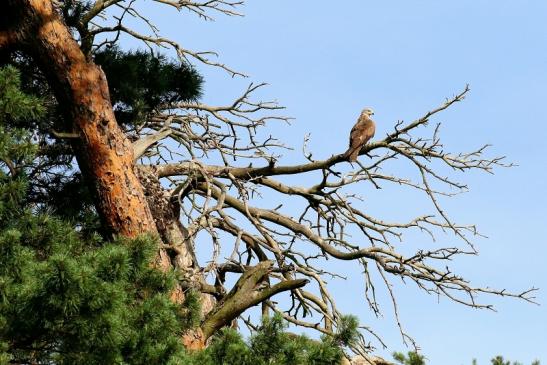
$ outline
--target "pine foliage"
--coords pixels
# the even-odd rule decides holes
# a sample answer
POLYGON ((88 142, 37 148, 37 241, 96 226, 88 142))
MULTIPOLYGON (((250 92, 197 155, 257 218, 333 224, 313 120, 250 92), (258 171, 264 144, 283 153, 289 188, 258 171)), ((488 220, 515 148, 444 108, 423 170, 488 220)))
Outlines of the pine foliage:
MULTIPOLYGON (((8 99, 0 104, 0 112, 18 113, 24 117, 18 118, 6 113, 2 124, 27 130, 37 141, 41 148, 40 160, 28 174, 32 175, 27 192, 27 203, 36 204, 47 210, 65 218, 100 230, 98 219, 93 207, 93 198, 75 164, 74 154, 70 140, 55 138, 51 133, 68 131, 65 107, 56 101, 47 79, 30 58, 16 52, 12 53, 0 52, 0 65, 7 65, 15 73, 4 81, 12 84, 8 99), (17 101, 18 108, 6 109, 10 105, 9 100, 17 101), (23 89, 27 94, 27 98, 22 101, 20 97, 23 89), (14 66, 21 70, 20 81, 14 66), (38 95, 42 103, 32 103, 39 98, 29 95, 38 95), (25 105, 35 105, 33 110, 25 105), (16 93, 14 87, 21 89, 16 93)), ((195 100, 200 98, 203 80, 199 73, 189 64, 170 61, 166 56, 139 51, 124 51, 113 47, 95 52, 95 62, 101 66, 108 80, 111 100, 117 119, 129 136, 158 105, 195 100)), ((65 16, 76 21, 90 4, 81 1, 69 1, 64 3, 65 16)))
POLYGON ((421 355, 415 352, 410 351, 405 355, 404 353, 398 352, 393 353, 393 358, 399 363, 403 365, 424 365, 426 364, 424 356, 421 355))
MULTIPOLYGON (((204 351, 193 355, 191 364, 215 365, 219 364, 230 365, 339 365, 344 355, 341 346, 348 343, 338 343, 334 338, 324 337, 319 340, 310 339, 305 336, 296 335, 286 332, 286 324, 282 318, 277 315, 271 318, 265 317, 261 327, 246 342, 235 330, 227 328, 222 330, 213 340, 211 345, 204 351)), ((356 335, 355 331, 350 335, 350 340, 354 339, 356 335)))
POLYGON ((134 240, 118 239, 112 242, 105 242, 97 235, 83 237, 74 226, 46 214, 40 214, 24 206, 26 161, 31 161, 33 150, 29 131, 11 128, 6 122, 11 118, 21 118, 40 109, 38 100, 26 95, 19 90, 17 70, 6 68, 0 72, 1 127, 0 132, 0 159, 3 163, 0 175, 1 208, 0 213, 0 358, 3 362, 63 364, 159 364, 180 363, 184 351, 180 339, 182 332, 195 324, 199 311, 194 294, 187 295, 188 306, 178 307, 168 298, 176 280, 173 273, 165 274, 151 266, 157 244, 151 237, 142 237, 134 240))
POLYGON ((157 106, 164 103, 168 104, 199 99, 201 95, 202 77, 188 64, 171 62, 164 56, 151 54, 143 51, 127 52, 122 51, 114 47, 97 52, 95 56, 95 62, 100 65, 107 76, 112 104, 115 112, 117 121, 122 124, 128 124, 139 125, 144 118, 157 106))
MULTIPOLYGON (((425 357, 424 356, 410 350, 406 355, 401 352, 394 352, 393 357, 397 363, 404 365, 426 365, 425 357)), ((503 356, 497 356, 491 359, 491 365, 524 365, 519 362, 512 362, 508 360, 504 360, 503 356)), ((540 365, 539 360, 534 360, 531 365, 540 365)), ((477 365, 477 361, 475 359, 472 361, 472 365, 477 365)))
POLYGON ((38 98, 22 93, 20 86, 20 74, 16 68, 10 66, 0 69, 0 160, 2 164, 0 171, 0 218, 10 214, 18 209, 19 203, 24 196, 26 187, 26 180, 23 172, 17 167, 29 165, 36 148, 31 144, 30 135, 21 129, 10 127, 14 123, 31 118, 37 118, 43 115, 44 109, 38 98))
POLYGON ((36 147, 32 138, 32 127, 24 128, 25 117, 38 121, 45 114, 41 99, 22 92, 18 71, 12 67, 0 68, 0 363, 39 364, 104 364, 273 365, 336 365, 343 357, 342 346, 351 345, 357 334, 355 317, 346 317, 336 336, 314 340, 286 332, 286 325, 281 317, 265 318, 261 327, 247 341, 233 329, 223 329, 205 351, 186 353, 180 337, 188 329, 196 326, 200 320, 199 295, 188 291, 183 306, 175 304, 169 297, 177 278, 174 272, 164 273, 152 266, 157 243, 153 237, 144 236, 136 239, 118 238, 107 242, 82 220, 76 224, 57 217, 35 205, 27 205, 28 176, 34 167, 36 147))

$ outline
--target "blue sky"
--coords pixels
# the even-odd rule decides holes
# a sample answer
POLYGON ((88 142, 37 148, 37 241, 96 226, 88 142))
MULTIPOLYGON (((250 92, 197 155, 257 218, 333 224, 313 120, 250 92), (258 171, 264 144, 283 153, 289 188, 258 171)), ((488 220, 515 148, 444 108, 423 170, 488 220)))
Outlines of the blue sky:
MULTIPOLYGON (((179 14, 164 7, 145 5, 144 9, 157 19, 161 32, 193 50, 218 50, 222 62, 248 74, 250 79, 232 79, 220 71, 197 64, 206 81, 204 100, 212 102, 228 102, 250 81, 267 82, 271 85, 259 95, 265 99, 277 99, 296 120, 291 127, 272 127, 272 133, 282 137, 299 150, 305 134, 311 133, 314 155, 325 157, 346 148, 348 132, 363 106, 374 106, 380 137, 398 121, 414 119, 470 84, 471 91, 467 99, 435 119, 443 122, 442 136, 449 149, 464 151, 485 143, 493 144, 491 155, 505 155, 518 167, 497 170, 494 176, 475 173, 460 177, 472 190, 445 203, 447 211, 457 221, 476 224, 489 239, 476 240, 481 256, 457 261, 453 266, 477 285, 486 285, 516 291, 534 286, 543 289, 537 293, 538 306, 508 299, 486 298, 482 300, 496 305, 497 312, 477 311, 419 293, 414 286, 398 286, 400 316, 405 328, 418 342, 432 365, 470 365, 472 357, 485 365, 497 353, 526 364, 537 358, 547 363, 547 313, 545 309, 547 281, 545 263, 547 236, 546 207, 547 175, 545 151, 547 135, 545 108, 547 101, 547 2, 543 0, 499 1, 474 0, 448 1, 422 0, 374 1, 248 0, 242 10, 244 18, 216 17, 216 22, 204 22, 184 12, 179 14)), ((379 352, 387 358, 392 350, 405 350, 388 307, 382 320, 371 320, 364 302, 360 304, 358 270, 348 271, 349 283, 334 283, 341 310, 359 315, 365 324, 374 324, 391 348, 379 352)), ((381 214, 430 208, 425 199, 392 202, 385 193, 368 197, 381 214)), ((291 162, 290 154, 284 161, 291 162)))

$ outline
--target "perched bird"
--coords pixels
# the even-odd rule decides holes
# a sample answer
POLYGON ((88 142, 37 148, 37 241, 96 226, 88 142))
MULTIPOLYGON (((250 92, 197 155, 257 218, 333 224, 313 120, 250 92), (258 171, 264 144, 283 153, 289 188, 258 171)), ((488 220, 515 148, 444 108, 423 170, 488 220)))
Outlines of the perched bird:
POLYGON ((369 117, 375 114, 371 108, 365 108, 361 113, 356 124, 353 127, 350 134, 349 147, 344 156, 351 162, 355 162, 357 160, 359 153, 369 140, 374 136, 375 132, 375 122, 369 117))

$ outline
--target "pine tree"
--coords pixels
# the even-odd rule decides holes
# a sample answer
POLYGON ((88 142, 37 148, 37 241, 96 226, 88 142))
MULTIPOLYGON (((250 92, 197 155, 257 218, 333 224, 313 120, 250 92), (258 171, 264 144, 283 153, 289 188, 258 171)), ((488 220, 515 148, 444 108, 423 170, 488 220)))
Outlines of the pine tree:
MULTIPOLYGON (((332 365, 339 364, 344 355, 340 346, 348 345, 348 342, 343 343, 327 336, 322 337, 320 341, 310 339, 305 336, 300 336, 285 332, 286 324, 280 316, 276 315, 272 318, 264 317, 262 324, 247 342, 235 330, 228 328, 222 329, 219 334, 214 337, 210 346, 200 353, 195 355, 194 360, 196 364, 211 365, 221 364, 228 365, 332 365)), ((355 339, 357 332, 355 327, 338 336, 338 338, 344 338, 351 342, 355 339)))
POLYGON ((393 358, 399 363, 403 365, 424 365, 426 364, 424 356, 417 353, 418 352, 409 351, 406 355, 400 352, 397 352, 393 353, 393 358))
MULTIPOLYGON (((436 197, 456 195, 452 189, 467 190, 464 182, 457 181, 451 171, 490 171, 497 166, 505 166, 502 158, 484 156, 485 146, 473 151, 445 151, 436 127, 426 139, 424 130, 439 113, 465 98, 468 88, 413 121, 397 122, 385 135, 362 147, 359 154, 370 156, 365 165, 348 167, 346 153, 327 149, 328 159, 317 159, 304 148, 304 162, 281 162, 284 144, 262 128, 270 122, 291 119, 278 114, 281 108, 276 102, 253 100, 262 84, 252 84, 235 99, 215 106, 198 101, 202 79, 187 63, 189 59, 221 68, 233 76, 241 74, 209 58, 211 53, 188 50, 172 39, 164 38, 138 2, 70 0, 6 0, 0 15, 0 62, 14 62, 25 69, 23 84, 42 97, 47 113, 42 118, 10 118, 10 129, 22 128, 38 148, 35 158, 14 168, 6 161, 5 203, 22 210, 20 219, 12 222, 17 236, 31 237, 40 242, 41 231, 24 231, 43 224, 15 225, 45 216, 67 226, 67 231, 49 232, 29 255, 44 262, 65 254, 61 267, 71 269, 60 277, 75 280, 71 291, 49 304, 61 305, 63 315, 81 314, 80 303, 94 299, 79 291, 88 281, 112 280, 126 292, 117 303, 139 305, 155 295, 172 299, 173 307, 182 310, 191 290, 198 291, 204 314, 199 325, 183 334, 184 344, 189 348, 201 348, 250 308, 261 303, 263 312, 280 312, 289 322, 326 333, 333 344, 350 343, 345 331, 356 325, 341 314, 329 289, 330 278, 345 275, 328 271, 330 258, 362 266, 366 287, 365 298, 375 315, 381 310, 372 290, 376 286, 368 268, 377 268, 391 295, 391 279, 406 278, 428 293, 434 292, 473 307, 490 307, 470 299, 483 295, 499 295, 533 302, 533 289, 518 293, 472 286, 445 263, 469 252, 470 238, 477 234, 473 225, 462 225, 449 219, 436 197), (124 279, 99 276, 90 255, 114 244, 127 251, 126 240, 144 235, 156 239, 155 258, 146 258, 163 271, 165 285, 148 287, 134 281, 123 284, 124 279), (369 207, 360 206, 358 186, 378 187, 389 183, 422 192, 436 210, 435 217, 428 212, 403 223, 369 215, 369 207), (433 237, 450 231, 464 247, 452 245, 431 251, 416 246, 416 252, 399 251, 398 238, 417 228, 433 237), (215 246, 210 263, 198 262, 194 239, 205 234, 215 246), (143 41, 151 53, 121 51, 115 47, 127 36, 143 41), (394 159, 410 164, 421 181, 410 183, 399 171, 389 172, 394 159), (176 64, 154 53, 165 46, 179 57, 176 64), (317 178, 307 186, 294 185, 286 176, 317 178), (280 201, 279 207, 269 207, 257 198, 264 193, 280 201), (49 237, 68 245, 66 251, 56 251, 49 237), (133 18, 152 32, 146 36, 127 18, 133 18), (218 256, 233 244, 229 260, 218 256), (216 275, 214 284, 205 280, 208 273, 216 275), (65 306, 62 301, 74 294, 76 299, 65 306), (299 200, 295 210, 285 203, 299 200), (239 277, 236 282, 226 279, 227 275, 239 277), (41 253, 40 246, 53 248, 41 253)), ((210 19, 210 12, 235 16, 241 1, 177 2, 174 7, 210 19)), ((61 332, 45 349, 47 354, 58 353, 64 342, 61 332)), ((359 353, 371 350, 363 335, 352 345, 359 353)), ((152 1, 149 6, 172 7, 173 1, 152 1)), ((26 248, 27 241, 14 239, 13 244, 26 248)), ((179 316, 177 320, 189 322, 194 316, 179 316)), ((8 138, 5 146, 22 147, 8 138)), ((23 348, 32 357, 36 349, 23 348)))
POLYGON ((72 364, 169 363, 182 357, 183 349, 180 339, 181 332, 193 325, 199 311, 194 295, 186 295, 186 307, 179 307, 169 299, 169 294, 175 282, 174 274, 164 273, 152 267, 156 244, 152 238, 144 236, 133 240, 120 238, 112 242, 105 242, 96 234, 85 239, 73 225, 46 214, 39 213, 24 204, 28 182, 26 176, 31 167, 35 150, 29 130, 10 127, 10 123, 41 117, 45 110, 39 99, 20 92, 19 72, 11 66, 0 70, 0 161, 4 162, 0 174, 0 357, 4 362, 72 364))
MULTIPOLYGON (((416 352, 410 351, 406 355, 400 352, 394 352, 393 357, 399 364, 406 365, 426 365, 425 357, 416 352)), ((504 360, 503 356, 498 356, 491 359, 491 365, 523 365, 519 362, 512 362, 508 360, 504 360)), ((534 360, 531 365, 540 365, 539 360, 534 360)), ((477 365, 476 359, 472 359, 472 365, 477 365)))
POLYGON ((198 294, 186 292, 185 301, 181 307, 169 298, 177 278, 173 271, 163 272, 152 266, 157 245, 154 238, 145 235, 135 239, 119 238, 108 242, 83 221, 67 221, 51 215, 47 201, 37 205, 25 205, 29 186, 28 175, 34 168, 36 148, 30 130, 20 127, 26 122, 47 117, 41 99, 21 92, 18 70, 10 66, 0 70, 0 159, 3 163, 0 174, 0 363, 95 364, 218 364, 335 365, 344 356, 340 346, 349 345, 355 338, 357 322, 353 317, 345 318, 345 325, 335 337, 324 337, 319 341, 285 333, 286 325, 280 317, 266 318, 256 333, 247 342, 233 329, 224 329, 214 338, 210 347, 202 352, 186 353, 180 339, 184 331, 197 325, 200 320, 200 306, 198 294))

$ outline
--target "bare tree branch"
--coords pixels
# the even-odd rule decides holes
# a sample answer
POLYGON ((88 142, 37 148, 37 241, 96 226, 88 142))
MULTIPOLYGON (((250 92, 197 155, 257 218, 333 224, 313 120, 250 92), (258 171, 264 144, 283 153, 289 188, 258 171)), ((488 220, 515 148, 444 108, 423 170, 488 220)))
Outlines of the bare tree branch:
MULTIPOLYGON (((201 324, 206 338, 253 306, 263 302, 263 312, 276 311, 293 324, 318 330, 323 334, 334 335, 342 317, 329 290, 329 278, 343 279, 344 273, 326 271, 326 260, 344 260, 362 268, 364 283, 364 301, 376 317, 382 314, 378 291, 385 289, 404 341, 414 342, 402 327, 393 280, 411 281, 426 293, 446 297, 455 302, 474 308, 494 309, 482 300, 484 294, 511 297, 534 303, 534 288, 514 293, 505 290, 474 286, 447 265, 459 256, 478 254, 472 239, 482 235, 474 225, 455 222, 443 207, 443 200, 468 191, 467 185, 457 179, 464 173, 471 171, 493 172, 494 168, 511 166, 503 157, 487 157, 488 144, 467 152, 448 152, 441 143, 441 123, 430 126, 431 120, 468 96, 469 86, 411 122, 398 121, 386 136, 368 143, 360 150, 361 159, 351 165, 343 152, 331 151, 333 155, 325 160, 315 160, 304 142, 302 163, 281 164, 283 152, 289 149, 282 141, 264 132, 271 122, 289 123, 291 119, 280 114, 283 108, 274 101, 256 101, 256 94, 265 84, 252 84, 231 102, 220 105, 210 105, 199 102, 185 102, 160 105, 137 131, 131 131, 138 139, 134 144, 135 157, 142 163, 138 167, 160 181, 155 186, 163 189, 159 195, 169 197, 174 214, 184 227, 184 245, 164 242, 164 248, 175 253, 175 257, 192 256, 191 269, 214 278, 214 285, 194 273, 183 272, 183 284, 214 296, 218 302, 201 324), (360 194, 372 194, 387 185, 399 187, 402 193, 409 191, 421 194, 425 198, 419 214, 396 221, 373 215, 360 194), (450 243, 432 248, 411 250, 407 237, 409 232, 421 233, 424 239, 437 241, 441 235, 450 239, 450 243), (201 234, 209 238, 211 245, 210 261, 197 263, 193 241, 201 234), (411 168, 414 175, 406 176, 391 167, 394 160, 411 168), (240 275, 236 284, 231 286, 226 283, 226 273, 240 275), (262 197, 266 195, 278 203, 276 207, 266 207, 262 197), (290 183, 289 174, 301 177, 299 184, 290 183)), ((197 62, 223 69, 231 76, 245 76, 216 59, 217 53, 193 51, 161 35, 159 29, 138 9, 136 0, 97 0, 91 6, 77 27, 83 47, 91 52, 116 43, 122 34, 141 41, 153 52, 159 48, 174 50, 181 62, 197 62), (137 31, 128 25, 129 17, 141 23, 146 29, 137 31)), ((152 0, 157 4, 192 13, 205 20, 212 20, 212 13, 238 17, 242 1, 222 1, 152 0)), ((363 335, 353 350, 364 356, 375 347, 364 338, 365 334, 385 347, 380 336, 367 326, 362 326, 363 335)), ((0 45, 7 42, 8 36, 0 32, 0 45)))
MULTIPOLYGON (((186 103, 177 104, 178 111, 171 124, 174 132, 169 136, 179 143, 193 159, 175 163, 164 160, 152 166, 158 177, 170 180, 175 188, 172 193, 180 201, 188 227, 193 235, 205 229, 217 238, 226 233, 235 239, 229 262, 217 263, 218 257, 214 258, 215 268, 245 274, 251 262, 271 262, 273 266, 267 275, 268 279, 289 283, 300 278, 307 280, 311 290, 295 289, 287 291, 285 296, 291 305, 284 311, 269 301, 270 308, 281 313, 290 322, 331 334, 341 317, 324 277, 340 275, 324 271, 319 263, 330 258, 355 262, 363 267, 366 286, 366 299, 374 313, 381 313, 376 297, 377 288, 369 273, 369 264, 374 263, 391 298, 403 339, 414 343, 403 329, 397 314, 397 303, 391 280, 397 278, 410 280, 427 293, 444 296, 458 303, 475 308, 493 309, 491 305, 479 303, 478 298, 481 294, 508 296, 534 303, 533 292, 536 288, 517 293, 473 286, 443 263, 452 260, 459 255, 477 254, 471 238, 480 234, 474 225, 462 225, 452 221, 440 204, 439 197, 452 197, 467 191, 468 187, 453 178, 454 173, 476 170, 492 173, 493 168, 511 166, 503 162, 503 157, 484 157, 487 145, 466 153, 451 153, 446 151, 440 141, 438 124, 433 130, 431 138, 413 137, 414 130, 427 126, 431 118, 463 99, 468 92, 468 88, 421 117, 408 123, 398 122, 391 133, 364 146, 359 155, 368 157, 356 163, 358 167, 346 172, 346 158, 342 152, 324 160, 309 160, 303 164, 277 165, 280 156, 266 153, 272 148, 284 148, 255 139, 256 130, 273 118, 256 119, 253 115, 265 111, 275 112, 279 109, 276 104, 250 102, 248 98, 255 89, 252 85, 243 96, 224 106, 186 103), (357 184, 367 184, 375 190, 387 183, 422 192, 437 213, 420 215, 403 222, 389 221, 372 216, 358 207, 360 199, 355 193, 357 184), (452 232, 453 236, 466 244, 471 250, 455 246, 417 251, 410 255, 404 255, 397 249, 407 230, 418 230, 434 241, 439 232, 452 232), (266 160, 266 165, 241 167, 223 157, 224 165, 205 164, 200 160, 213 152, 236 161, 241 158, 266 160), (419 177, 416 181, 387 172, 387 163, 397 158, 414 166, 419 177), (308 187, 286 184, 282 176, 304 174, 310 172, 320 173, 321 179, 308 187), (272 209, 256 206, 264 192, 272 192, 278 195, 282 205, 272 209), (290 215, 283 213, 283 201, 292 200, 302 210, 296 215, 293 207, 290 215), (313 313, 322 320, 316 322, 306 322, 300 319, 313 313), (232 130, 228 135, 212 132, 212 128, 232 130), (236 141, 232 144, 220 143, 226 135, 236 141), (237 129, 252 132, 243 139, 237 129), (247 148, 256 153, 252 155, 242 153, 247 148)), ((169 115, 160 113, 149 120, 147 128, 159 130, 169 115)), ((362 341, 356 351, 365 353, 373 348, 362 341)))

